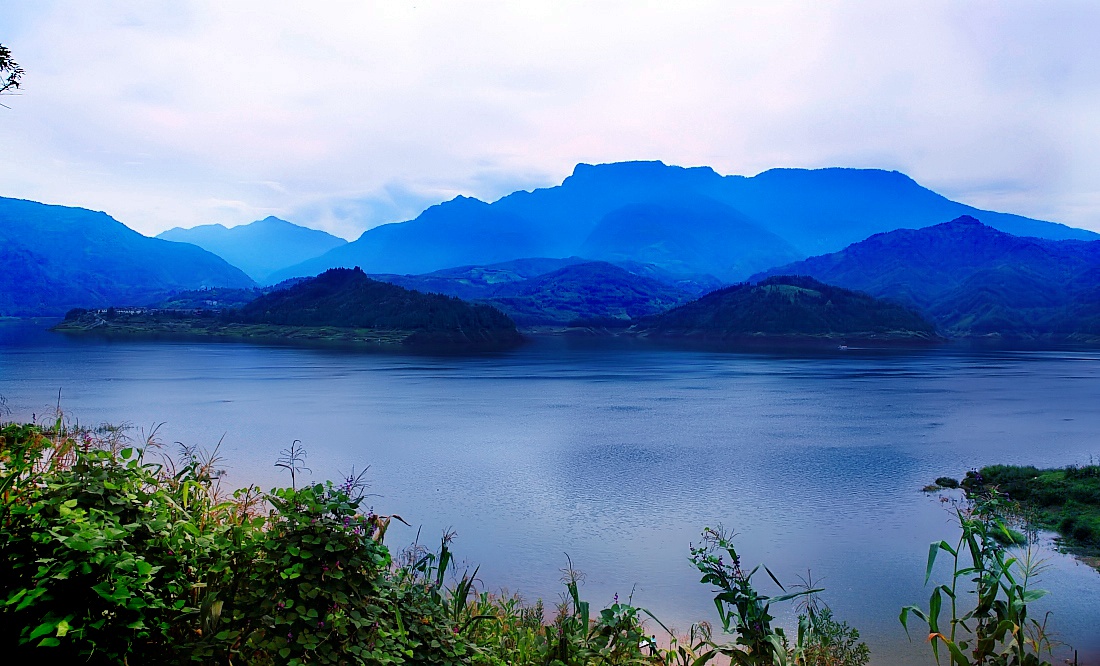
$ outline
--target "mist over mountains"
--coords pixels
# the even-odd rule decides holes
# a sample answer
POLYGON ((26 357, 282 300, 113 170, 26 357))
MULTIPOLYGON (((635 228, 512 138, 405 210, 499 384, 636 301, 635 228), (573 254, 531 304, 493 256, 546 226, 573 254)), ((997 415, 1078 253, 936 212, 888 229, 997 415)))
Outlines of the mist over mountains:
POLYGON ((313 258, 348 242, 322 231, 300 226, 272 216, 248 224, 227 228, 219 224, 203 225, 187 229, 176 227, 160 233, 157 238, 196 245, 223 258, 246 273, 255 281, 264 283, 271 273, 313 258))
POLYGON ((582 257, 612 261, 633 260, 677 272, 710 274, 726 282, 735 282, 773 266, 840 249, 873 234, 900 228, 918 228, 974 214, 992 227, 1014 234, 1054 239, 1092 239, 1100 236, 1088 231, 1009 214, 984 211, 946 199, 898 172, 851 169, 774 169, 752 177, 719 175, 708 167, 683 168, 656 162, 626 162, 593 166, 581 163, 560 186, 512 193, 491 204, 463 196, 432 207, 413 220, 372 228, 353 242, 272 275, 272 280, 316 274, 330 267, 359 265, 368 273, 420 274, 459 265, 485 265, 526 257, 582 257))

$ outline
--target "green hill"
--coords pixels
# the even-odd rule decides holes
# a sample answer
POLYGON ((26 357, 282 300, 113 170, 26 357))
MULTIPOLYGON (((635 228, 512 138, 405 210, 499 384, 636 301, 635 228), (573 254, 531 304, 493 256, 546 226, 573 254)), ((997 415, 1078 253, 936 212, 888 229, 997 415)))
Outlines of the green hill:
POLYGON ((779 340, 799 340, 924 341, 936 339, 934 326, 908 308, 861 293, 825 284, 808 277, 776 276, 755 284, 741 284, 716 291, 647 321, 641 328, 642 334, 660 338, 683 338, 718 341, 779 340))
POLYGON ((841 251, 790 264, 753 276, 750 281, 780 274, 801 275, 910 305, 937 322, 941 330, 953 336, 993 336, 1029 339, 1039 338, 1100 339, 1100 241, 1054 240, 1015 236, 992 228, 965 215, 950 222, 916 230, 906 229, 872 236, 841 251))
POLYGON ((429 342, 491 344, 517 342, 519 338, 514 322, 497 309, 484 305, 473 305, 456 298, 437 294, 426 294, 371 279, 358 268, 350 269, 332 269, 316 277, 265 295, 226 315, 229 320, 239 323, 284 326, 398 330, 412 332, 406 342, 429 342))

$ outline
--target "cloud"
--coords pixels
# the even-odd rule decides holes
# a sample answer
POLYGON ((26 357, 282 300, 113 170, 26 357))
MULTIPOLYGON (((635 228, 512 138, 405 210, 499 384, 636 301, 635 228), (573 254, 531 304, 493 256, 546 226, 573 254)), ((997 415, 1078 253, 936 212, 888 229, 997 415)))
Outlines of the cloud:
POLYGON ((514 189, 557 184, 578 163, 650 158, 683 165, 713 165, 719 172, 752 174, 775 166, 849 166, 900 169, 930 187, 966 202, 1100 230, 1100 131, 1091 118, 1100 101, 1100 47, 1093 37, 1100 15, 1095 3, 889 3, 835 2, 537 3, 331 2, 307 6, 288 2, 59 2, 18 4, 0 36, 27 71, 25 92, 0 110, 0 194, 103 209, 145 233, 202 223, 238 224, 272 214, 350 237, 378 224, 407 219, 428 204, 462 193, 491 201, 514 189))

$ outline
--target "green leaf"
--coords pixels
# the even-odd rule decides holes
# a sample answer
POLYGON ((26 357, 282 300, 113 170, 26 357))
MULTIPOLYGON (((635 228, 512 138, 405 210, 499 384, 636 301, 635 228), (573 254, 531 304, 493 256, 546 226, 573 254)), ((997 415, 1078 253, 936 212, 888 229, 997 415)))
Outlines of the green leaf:
POLYGON ((32 640, 36 639, 47 634, 53 633, 57 627, 57 623, 50 621, 46 621, 37 626, 29 635, 29 639, 32 640))

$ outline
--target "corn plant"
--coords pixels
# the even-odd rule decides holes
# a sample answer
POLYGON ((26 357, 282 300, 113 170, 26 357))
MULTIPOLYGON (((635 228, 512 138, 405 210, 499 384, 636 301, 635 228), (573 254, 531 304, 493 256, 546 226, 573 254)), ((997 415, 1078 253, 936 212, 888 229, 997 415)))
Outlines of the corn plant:
POLYGON ((700 581, 718 588, 714 599, 723 631, 737 636, 732 643, 722 644, 712 643, 713 652, 728 657, 732 663, 741 666, 785 666, 789 663, 801 663, 802 648, 814 627, 814 612, 800 622, 793 650, 783 629, 772 625, 771 603, 807 598, 823 590, 806 586, 796 592, 788 593, 773 573, 764 564, 746 571, 732 542, 733 534, 727 534, 721 529, 705 528, 701 546, 691 548, 691 561, 703 575, 700 581), (762 568, 784 594, 773 597, 759 594, 751 579, 762 568))
POLYGON ((1028 605, 1044 596, 1047 591, 1030 588, 1038 568, 1030 547, 1021 559, 1012 555, 1004 544, 1015 541, 1005 521, 1005 500, 995 492, 974 499, 969 507, 956 507, 955 511, 962 533, 954 545, 943 540, 931 544, 927 561, 925 584, 930 580, 938 557, 944 553, 951 558, 950 580, 933 588, 927 609, 912 605, 902 608, 899 618, 908 635, 910 619, 914 617, 927 626, 929 642, 936 662, 940 662, 942 648, 946 649, 949 663, 956 666, 1050 666, 1051 662, 1042 655, 1051 656, 1053 645, 1046 632, 1045 620, 1040 622, 1028 615, 1028 605), (946 606, 948 615, 941 619, 946 606))

